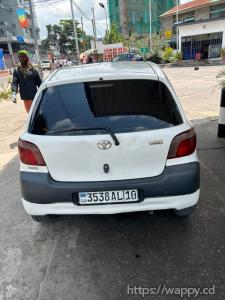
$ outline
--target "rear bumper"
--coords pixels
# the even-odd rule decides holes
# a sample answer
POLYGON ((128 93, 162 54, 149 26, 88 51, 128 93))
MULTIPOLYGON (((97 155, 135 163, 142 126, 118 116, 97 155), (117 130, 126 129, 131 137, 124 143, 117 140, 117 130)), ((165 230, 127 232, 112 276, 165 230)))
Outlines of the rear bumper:
MULTIPOLYGON (((138 189, 142 196, 142 202, 130 204, 125 204, 125 207, 131 207, 131 209, 140 210, 136 207, 140 207, 144 208, 148 200, 152 203, 156 210, 155 205, 161 201, 166 201, 166 203, 176 199, 182 202, 185 196, 191 198, 196 196, 200 187, 200 167, 198 161, 190 163, 166 167, 163 173, 159 176, 152 178, 102 182, 57 182, 52 179, 48 173, 21 172, 20 176, 22 197, 26 203, 25 208, 32 204, 40 205, 47 208, 50 204, 53 207, 61 207, 71 206, 73 208, 71 212, 75 210, 77 213, 81 213, 88 210, 95 211, 101 210, 104 206, 104 211, 112 205, 98 205, 95 209, 93 208, 81 207, 74 204, 74 200, 77 196, 79 192, 111 191, 116 190, 138 189)), ((120 207, 118 212, 122 211, 125 209, 123 204, 114 205, 116 207, 120 207)), ((178 208, 177 204, 173 204, 174 207, 167 207, 170 208, 178 208)), ((166 209, 167 205, 163 205, 161 209, 166 209)), ((149 206, 146 210, 151 209, 149 206)), ((112 211, 117 210, 115 207, 112 211)))
POLYGON ((26 211, 30 215, 74 215, 105 214, 114 214, 143 211, 159 210, 170 209, 174 209, 178 210, 193 206, 197 204, 199 197, 200 192, 198 189, 195 193, 187 195, 170 197, 146 198, 143 202, 137 203, 117 204, 98 205, 88 206, 78 206, 71 203, 64 203, 42 204, 34 204, 22 199, 23 205, 26 211))

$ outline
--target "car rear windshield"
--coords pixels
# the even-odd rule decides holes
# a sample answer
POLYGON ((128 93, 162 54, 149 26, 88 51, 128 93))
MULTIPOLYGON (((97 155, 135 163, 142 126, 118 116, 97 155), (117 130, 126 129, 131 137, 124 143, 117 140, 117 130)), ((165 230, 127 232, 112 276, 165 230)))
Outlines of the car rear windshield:
MULTIPOLYGON (((162 82, 150 80, 119 80, 115 81, 104 81, 80 83, 67 84, 50 87, 44 91, 40 99, 41 100, 31 123, 30 130, 31 134, 46 135, 62 130, 64 135, 98 134, 93 131, 88 132, 81 130, 87 128, 108 128, 115 133, 135 132, 142 131, 166 128, 178 125, 182 123, 182 119, 176 104, 169 90, 162 82), (72 128, 78 129, 73 132, 65 132, 72 128)), ((103 130, 102 134, 106 134, 103 130)))

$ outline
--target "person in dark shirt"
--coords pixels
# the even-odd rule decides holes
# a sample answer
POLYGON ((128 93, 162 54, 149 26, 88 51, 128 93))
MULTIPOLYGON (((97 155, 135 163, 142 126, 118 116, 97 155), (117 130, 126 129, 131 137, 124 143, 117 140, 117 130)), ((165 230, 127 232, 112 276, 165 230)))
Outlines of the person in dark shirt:
POLYGON ((37 70, 29 63, 29 59, 27 51, 23 50, 22 50, 18 52, 18 57, 20 62, 20 66, 15 69, 13 73, 13 78, 11 86, 12 92, 12 102, 16 103, 16 95, 18 91, 18 87, 19 88, 21 100, 23 100, 26 112, 28 113, 29 111, 38 88, 41 85, 42 81, 37 70))

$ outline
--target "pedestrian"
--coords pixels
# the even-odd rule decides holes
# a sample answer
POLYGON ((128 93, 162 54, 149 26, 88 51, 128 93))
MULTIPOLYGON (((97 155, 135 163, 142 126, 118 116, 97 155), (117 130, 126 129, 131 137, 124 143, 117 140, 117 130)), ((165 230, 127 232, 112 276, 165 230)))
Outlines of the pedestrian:
POLYGON ((89 64, 93 63, 93 57, 92 56, 88 56, 88 60, 87 63, 89 64))
POLYGON ((54 59, 53 58, 50 64, 50 73, 51 73, 57 69, 57 67, 56 63, 54 59))
POLYGON ((62 68, 63 66, 63 62, 61 58, 59 61, 59 68, 62 68))
POLYGON ((20 66, 19 66, 15 69, 14 70, 13 74, 13 78, 11 86, 12 92, 12 102, 15 103, 17 102, 16 97, 19 88, 21 100, 23 100, 26 112, 28 113, 29 111, 38 88, 41 85, 42 81, 37 70, 35 69, 29 61, 28 52, 24 50, 20 50, 17 54, 18 54, 18 58, 20 62, 20 66))

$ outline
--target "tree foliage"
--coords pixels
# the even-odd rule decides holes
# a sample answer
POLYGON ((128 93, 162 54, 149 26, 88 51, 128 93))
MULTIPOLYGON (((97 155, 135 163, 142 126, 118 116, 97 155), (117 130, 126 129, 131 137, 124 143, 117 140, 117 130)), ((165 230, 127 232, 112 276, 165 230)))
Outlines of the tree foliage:
POLYGON ((107 44, 120 43, 124 43, 125 39, 122 33, 120 33, 117 29, 116 25, 114 24, 112 24, 109 31, 106 31, 106 33, 103 39, 103 44, 107 44))
MULTIPOLYGON (((61 19, 63 20, 60 20, 59 24, 52 25, 50 24, 46 26, 47 30, 47 38, 41 42, 44 49, 49 50, 51 46, 56 46, 58 45, 62 54, 75 53, 76 51, 76 45, 74 37, 73 20, 71 19, 66 19, 68 20, 61 19)), ((87 49, 90 48, 90 41, 91 37, 86 35, 86 33, 80 29, 78 21, 77 23, 76 21, 77 27, 77 31, 79 47, 82 51, 87 49)))

